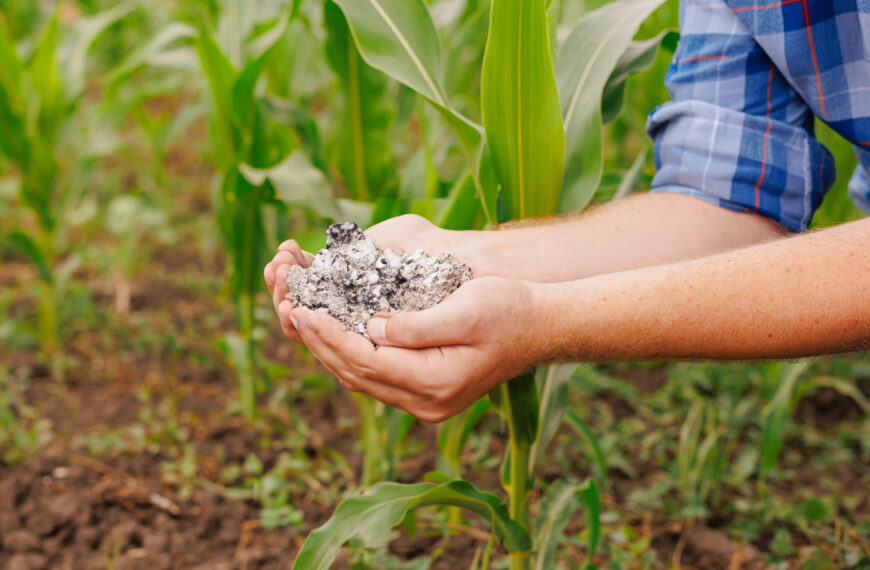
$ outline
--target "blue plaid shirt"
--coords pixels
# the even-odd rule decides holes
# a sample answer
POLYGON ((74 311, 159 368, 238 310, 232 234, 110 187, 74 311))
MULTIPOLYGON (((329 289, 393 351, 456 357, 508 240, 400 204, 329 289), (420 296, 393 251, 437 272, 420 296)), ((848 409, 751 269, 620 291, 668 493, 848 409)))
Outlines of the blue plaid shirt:
POLYGON ((814 115, 855 145, 860 165, 850 183, 850 192, 861 209, 870 213, 870 0, 682 0, 680 13, 682 37, 666 79, 673 100, 652 111, 646 129, 655 143, 656 174, 652 186, 653 190, 693 195, 734 210, 759 212, 795 232, 805 229, 836 177, 833 155, 814 138, 814 115))

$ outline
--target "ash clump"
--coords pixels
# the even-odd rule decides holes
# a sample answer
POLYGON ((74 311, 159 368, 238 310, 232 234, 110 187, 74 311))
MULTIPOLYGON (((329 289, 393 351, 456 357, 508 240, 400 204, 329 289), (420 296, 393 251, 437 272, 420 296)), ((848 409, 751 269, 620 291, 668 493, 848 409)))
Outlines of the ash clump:
POLYGON ((421 250, 399 255, 388 249, 383 251, 352 222, 331 225, 327 231, 327 248, 320 250, 308 268, 293 266, 288 275, 289 299, 294 305, 329 314, 341 322, 348 330, 359 333, 368 339, 366 325, 371 316, 379 312, 420 311, 438 304, 472 277, 471 269, 450 256, 431 257, 421 250))

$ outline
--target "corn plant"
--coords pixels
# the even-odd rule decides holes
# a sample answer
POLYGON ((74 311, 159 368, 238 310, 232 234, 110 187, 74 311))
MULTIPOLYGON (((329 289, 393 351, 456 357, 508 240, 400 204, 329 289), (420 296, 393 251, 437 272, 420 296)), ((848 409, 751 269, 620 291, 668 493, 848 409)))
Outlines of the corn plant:
MULTIPOLYGON (((553 57, 555 40, 551 33, 546 0, 492 0, 488 36, 481 74, 481 124, 469 118, 452 103, 445 87, 438 31, 423 0, 333 0, 344 15, 362 59, 426 99, 453 131, 466 159, 468 184, 475 192, 486 220, 492 225, 509 220, 584 208, 600 182, 602 158, 602 107, 613 109, 618 103, 603 101, 603 93, 618 63, 628 72, 638 65, 625 60, 632 37, 661 0, 622 0, 582 17, 553 57)), ((526 373, 492 391, 488 398, 508 424, 510 440, 503 464, 502 480, 510 502, 505 506, 495 495, 481 491, 461 479, 437 484, 402 485, 384 482, 342 503, 328 522, 308 537, 295 563, 296 568, 327 568, 341 545, 354 536, 370 547, 385 544, 389 528, 403 521, 411 510, 425 505, 447 505, 470 510, 491 522, 493 535, 503 541, 509 552, 511 569, 549 566, 553 558, 555 540, 574 508, 585 506, 590 532, 589 556, 591 560, 598 542, 598 494, 596 482, 556 487, 548 493, 543 514, 533 524, 528 503, 534 480, 534 460, 552 436, 565 409, 558 384, 570 376, 570 370, 559 372, 526 373)), ((442 431, 442 447, 450 452, 447 463, 458 475, 458 456, 468 431, 481 412, 476 406, 454 424, 459 434, 442 431)), ((610 95, 621 100, 618 76, 610 95)))
POLYGON ((209 104, 208 118, 212 156, 220 174, 215 193, 215 208, 221 237, 229 258, 231 296, 240 333, 226 335, 225 348, 230 362, 239 374, 242 412, 251 420, 256 416, 258 386, 264 379, 259 361, 258 340, 263 334, 259 324, 257 297, 261 292, 262 269, 281 235, 287 235, 288 206, 296 206, 315 218, 351 219, 364 224, 371 220, 371 206, 350 200, 334 200, 326 173, 314 166, 303 148, 318 136, 315 128, 298 110, 269 95, 264 86, 271 59, 275 57, 299 11, 300 1, 263 0, 254 3, 230 2, 216 6, 219 10, 201 15, 195 26, 172 20, 121 65, 112 82, 115 87, 145 67, 175 66, 197 61, 206 81, 209 104))
POLYGON ((60 347, 58 312, 58 302, 65 276, 70 272, 59 267, 58 258, 64 247, 65 211, 72 207, 85 189, 82 173, 91 166, 96 156, 75 152, 78 162, 73 168, 60 158, 71 149, 106 146, 82 144, 70 123, 78 111, 85 88, 89 49, 96 38, 109 26, 129 13, 134 7, 128 2, 89 18, 82 18, 67 26, 61 26, 57 13, 49 20, 41 34, 33 39, 32 50, 19 46, 6 26, 0 20, 0 155, 8 159, 17 171, 19 203, 32 214, 33 224, 23 223, 5 237, 36 265, 40 279, 37 291, 39 339, 43 353, 54 362, 60 347), (66 168, 78 169, 72 176, 66 168))

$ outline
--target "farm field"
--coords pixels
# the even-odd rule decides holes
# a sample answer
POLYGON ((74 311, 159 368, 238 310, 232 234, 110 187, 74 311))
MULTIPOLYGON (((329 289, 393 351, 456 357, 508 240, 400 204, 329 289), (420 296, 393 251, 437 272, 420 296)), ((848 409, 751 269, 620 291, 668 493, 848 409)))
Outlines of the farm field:
MULTIPOLYGON (((553 188, 539 212, 513 211, 486 173, 509 183, 495 143, 513 135, 499 130, 482 89, 507 64, 485 46, 506 34, 487 0, 382 1, 260 0, 60 1, 0 0, 0 568, 148 569, 177 568, 348 568, 870 569, 870 354, 790 362, 584 364, 539 371, 525 380, 536 396, 527 482, 501 466, 509 449, 517 458, 516 422, 495 394, 441 425, 428 424, 343 389, 306 349, 284 339, 261 273, 282 240, 293 236, 310 252, 324 246, 324 230, 331 221, 354 220, 364 225, 411 212, 450 229, 480 229, 510 219, 583 208, 647 189, 655 169, 643 122, 652 108, 668 99, 662 80, 678 40, 677 0, 561 0, 525 2, 531 16, 515 24, 539 43, 536 59, 518 65, 550 69, 553 83, 532 120, 564 134, 565 148, 544 149, 560 170, 565 155, 583 165, 540 183, 553 188), (317 545, 318 532, 344 500, 368 490, 385 502, 422 483, 435 504, 392 514, 365 510, 331 550, 317 545), (564 84, 579 80, 568 64, 588 66, 576 86, 577 114, 565 116, 564 84), (392 28, 415 33, 383 35, 367 5, 395 17, 392 28), (401 56, 429 37, 437 52, 401 56), (603 49, 571 50, 586 39, 600 41, 603 49), (527 513, 512 497, 528 492, 527 513), (410 60, 432 75, 421 82, 410 60), (386 60, 373 37, 391 46, 386 60)), ((855 161, 850 146, 820 124, 819 137, 837 157, 839 180, 814 221, 819 228, 859 217, 845 193, 855 161)), ((502 11, 525 4, 503 1, 502 11)))

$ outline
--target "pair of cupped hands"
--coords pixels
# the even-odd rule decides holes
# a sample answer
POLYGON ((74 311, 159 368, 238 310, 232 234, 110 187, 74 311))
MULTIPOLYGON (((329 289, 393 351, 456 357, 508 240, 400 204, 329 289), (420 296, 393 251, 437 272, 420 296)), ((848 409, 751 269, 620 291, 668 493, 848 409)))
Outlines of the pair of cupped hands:
POLYGON ((479 275, 476 260, 462 254, 462 244, 458 233, 442 230, 421 217, 409 215, 388 220, 370 228, 365 234, 381 247, 398 253, 422 249, 431 255, 450 253, 471 267, 476 276, 438 305, 428 310, 410 313, 379 313, 368 322, 367 332, 377 347, 360 335, 347 331, 342 324, 328 315, 293 306, 287 298, 287 275, 293 265, 308 266, 315 257, 292 240, 285 241, 263 272, 283 331, 290 340, 305 344, 346 389, 363 393, 429 422, 440 422, 460 412, 500 383, 513 377, 535 364, 529 346, 535 334, 532 293, 528 283, 503 277, 479 275))

